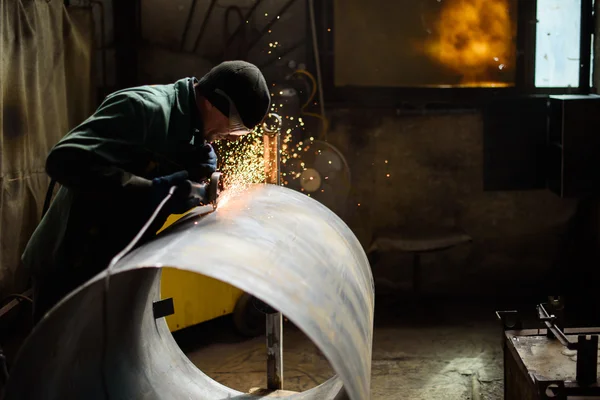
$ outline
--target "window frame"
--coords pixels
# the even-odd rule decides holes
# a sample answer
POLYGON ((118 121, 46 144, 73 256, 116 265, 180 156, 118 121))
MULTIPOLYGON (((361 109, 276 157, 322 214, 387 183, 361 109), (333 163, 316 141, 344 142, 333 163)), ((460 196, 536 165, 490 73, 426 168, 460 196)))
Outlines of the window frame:
MULTIPOLYGON (((581 0, 580 61, 580 78, 578 87, 535 87, 535 66, 536 20, 537 0, 517 0, 517 36, 516 40, 517 52, 515 86, 506 88, 432 88, 410 87, 377 87, 353 86, 335 87, 334 82, 334 66, 335 60, 334 35, 326 30, 330 28, 335 33, 334 18, 334 0, 324 0, 315 4, 315 21, 325 104, 329 106, 395 107, 402 108, 416 104, 425 104, 429 107, 438 108, 471 108, 499 96, 508 96, 568 94, 588 94, 596 90, 590 86, 590 72, 592 67, 591 52, 592 37, 595 25, 594 0, 581 0)), ((310 49, 311 65, 315 66, 315 55, 310 49)), ((310 19, 308 28, 310 32, 310 19)))

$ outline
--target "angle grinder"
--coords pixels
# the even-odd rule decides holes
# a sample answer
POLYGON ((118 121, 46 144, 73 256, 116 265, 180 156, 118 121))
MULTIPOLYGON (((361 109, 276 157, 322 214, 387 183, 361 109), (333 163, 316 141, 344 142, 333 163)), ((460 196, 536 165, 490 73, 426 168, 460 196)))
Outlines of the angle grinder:
POLYGON ((221 172, 213 172, 208 182, 198 183, 187 180, 182 189, 181 193, 183 193, 189 197, 198 198, 201 200, 202 205, 207 205, 211 204, 215 209, 219 195, 223 188, 223 184, 221 178, 221 172))

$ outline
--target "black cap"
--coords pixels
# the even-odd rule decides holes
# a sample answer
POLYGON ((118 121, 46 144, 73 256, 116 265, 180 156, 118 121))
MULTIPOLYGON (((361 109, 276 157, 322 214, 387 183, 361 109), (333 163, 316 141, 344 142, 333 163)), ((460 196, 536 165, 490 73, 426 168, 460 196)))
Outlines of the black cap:
MULTIPOLYGON (((262 121, 269 112, 271 98, 265 78, 257 66, 244 61, 236 60, 223 62, 213 68, 199 80, 198 87, 200 93, 212 104, 224 114, 233 119, 239 117, 243 126, 252 129, 262 121)), ((235 124, 239 121, 231 121, 235 124)))

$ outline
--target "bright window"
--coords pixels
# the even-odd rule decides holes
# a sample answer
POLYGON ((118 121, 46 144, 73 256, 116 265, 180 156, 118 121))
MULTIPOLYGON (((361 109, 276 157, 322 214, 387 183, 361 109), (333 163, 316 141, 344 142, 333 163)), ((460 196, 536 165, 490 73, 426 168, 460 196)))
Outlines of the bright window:
POLYGON ((535 70, 535 87, 579 87, 580 60, 581 10, 581 0, 537 0, 537 14, 535 70))

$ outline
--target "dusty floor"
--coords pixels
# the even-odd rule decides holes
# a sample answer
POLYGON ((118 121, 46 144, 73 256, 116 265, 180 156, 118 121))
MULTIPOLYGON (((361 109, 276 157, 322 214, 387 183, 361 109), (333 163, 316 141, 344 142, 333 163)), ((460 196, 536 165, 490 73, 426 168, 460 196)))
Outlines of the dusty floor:
MULTIPOLYGON (((408 301, 397 301, 377 302, 372 365, 372 399, 425 399, 430 400, 479 399, 490 400, 503 398, 503 382, 501 342, 501 327, 495 319, 495 306, 482 304, 476 301, 468 303, 462 302, 431 301, 414 306, 408 301)), ((185 344, 189 339, 180 341, 183 349, 197 366, 214 379, 229 387, 246 392, 253 387, 265 387, 265 338, 244 339, 231 332, 231 323, 226 319, 200 326, 201 330, 193 333, 195 345, 191 346, 185 344)), ((284 386, 286 390, 303 391, 322 383, 332 375, 328 362, 305 336, 289 323, 284 328, 284 386)))

